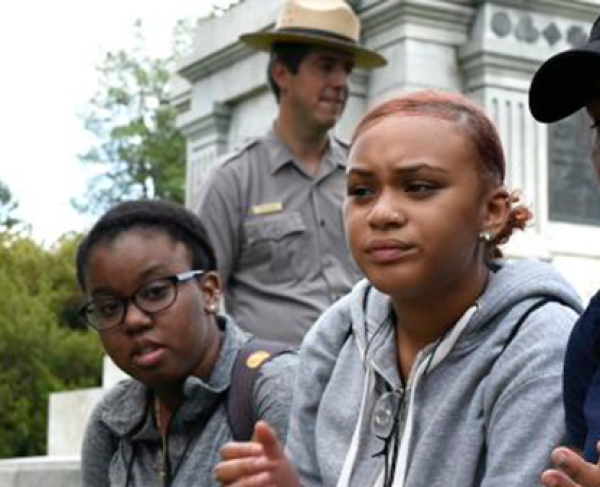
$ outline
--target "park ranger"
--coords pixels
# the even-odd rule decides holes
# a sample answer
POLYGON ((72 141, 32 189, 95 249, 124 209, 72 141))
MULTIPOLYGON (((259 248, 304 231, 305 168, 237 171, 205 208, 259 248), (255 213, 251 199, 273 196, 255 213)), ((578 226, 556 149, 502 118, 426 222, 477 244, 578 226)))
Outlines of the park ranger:
POLYGON ((342 203, 346 188, 345 175, 346 145, 330 133, 342 114, 349 95, 348 79, 354 67, 371 68, 385 66, 385 58, 359 44, 360 23, 353 9, 344 0, 288 0, 281 11, 274 30, 241 35, 241 41, 252 47, 269 52, 268 79, 278 105, 278 113, 270 130, 219 161, 204 181, 197 210, 208 230, 217 254, 218 269, 224 283, 226 309, 242 328, 260 337, 299 345, 306 332, 328 306, 348 291, 361 276, 347 248, 342 221, 342 203))

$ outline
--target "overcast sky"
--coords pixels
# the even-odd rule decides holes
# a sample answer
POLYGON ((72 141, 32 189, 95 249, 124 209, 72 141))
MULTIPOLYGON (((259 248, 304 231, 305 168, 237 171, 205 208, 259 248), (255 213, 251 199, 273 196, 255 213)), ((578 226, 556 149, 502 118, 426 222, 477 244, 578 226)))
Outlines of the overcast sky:
POLYGON ((178 18, 198 18, 206 14, 213 3, 227 4, 232 0, 171 0, 167 2, 153 2, 138 0, 105 0, 94 2, 75 0, 19 0, 19 2, 0 2, 0 56, 2 67, 0 78, 0 179, 8 185, 19 205, 17 216, 32 225, 35 238, 48 244, 53 242, 66 231, 84 229, 91 224, 70 207, 70 199, 85 191, 86 170, 77 157, 89 147, 92 141, 84 130, 78 115, 97 89, 96 65, 103 59, 105 53, 131 44, 133 40, 132 26, 136 18, 141 18, 153 55, 168 55, 172 29, 178 18))

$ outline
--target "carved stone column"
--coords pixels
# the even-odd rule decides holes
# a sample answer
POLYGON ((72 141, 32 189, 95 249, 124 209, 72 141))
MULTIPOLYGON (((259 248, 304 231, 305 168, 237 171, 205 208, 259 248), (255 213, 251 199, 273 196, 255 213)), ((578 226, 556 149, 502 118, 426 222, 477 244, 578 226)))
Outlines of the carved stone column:
POLYGON ((228 134, 231 115, 231 111, 226 106, 219 104, 214 104, 211 112, 180 127, 187 141, 186 176, 186 207, 195 209, 198 195, 197 191, 200 186, 202 179, 214 161, 228 150, 228 134))

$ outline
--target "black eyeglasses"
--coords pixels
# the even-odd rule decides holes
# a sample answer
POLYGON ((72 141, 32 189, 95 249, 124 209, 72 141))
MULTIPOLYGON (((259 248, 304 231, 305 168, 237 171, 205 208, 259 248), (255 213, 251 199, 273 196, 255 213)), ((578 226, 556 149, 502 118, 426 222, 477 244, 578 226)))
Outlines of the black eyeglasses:
POLYGON ((186 282, 203 274, 204 270, 191 270, 183 273, 154 280, 143 285, 130 295, 126 297, 120 298, 109 296, 102 296, 87 303, 80 309, 79 314, 87 325, 97 330, 105 330, 117 326, 124 321, 129 303, 133 302, 138 309, 147 314, 152 315, 168 308, 176 301, 178 293, 178 285, 186 282))

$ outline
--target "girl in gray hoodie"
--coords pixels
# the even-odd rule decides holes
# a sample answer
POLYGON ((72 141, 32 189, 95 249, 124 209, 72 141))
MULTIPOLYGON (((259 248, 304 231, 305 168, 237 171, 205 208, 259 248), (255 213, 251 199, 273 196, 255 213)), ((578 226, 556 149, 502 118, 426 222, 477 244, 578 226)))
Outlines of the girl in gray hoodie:
POLYGON ((323 315, 303 341, 285 454, 268 424, 257 424, 254 443, 231 443, 221 450, 224 461, 214 471, 223 485, 248 486, 405 487, 534 486, 564 430, 560 379, 566 339, 581 307, 577 294, 549 265, 527 259, 510 263, 501 259, 498 245, 505 243, 516 228, 523 229, 531 214, 504 187, 505 161, 497 131, 483 112, 462 95, 429 91, 406 94, 391 100, 369 112, 356 129, 349 158, 345 218, 348 239, 354 258, 367 278, 323 315))
POLYGON ((212 472, 220 447, 233 438, 236 431, 255 416, 267 420, 281 436, 286 434, 296 354, 287 353, 270 357, 265 349, 248 356, 246 364, 258 372, 246 393, 230 391, 235 377, 251 378, 236 365, 250 338, 238 328, 232 319, 218 311, 220 288, 215 256, 207 231, 197 216, 178 204, 155 200, 126 201, 113 207, 98 220, 79 246, 77 256, 77 278, 87 300, 81 311, 84 321, 96 331, 105 350, 115 364, 130 376, 110 389, 96 405, 88 422, 82 449, 82 478, 84 487, 211 487, 217 485, 212 472))

